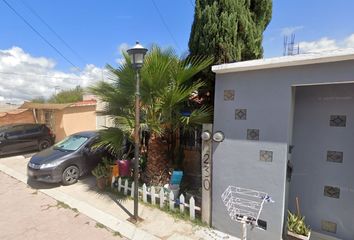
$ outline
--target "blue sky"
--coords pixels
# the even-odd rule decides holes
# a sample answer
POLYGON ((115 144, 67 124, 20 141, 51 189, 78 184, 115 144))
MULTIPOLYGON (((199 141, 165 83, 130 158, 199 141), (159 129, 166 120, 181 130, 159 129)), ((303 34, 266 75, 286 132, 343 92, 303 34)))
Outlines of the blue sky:
POLYGON ((293 28, 298 30, 295 32, 297 42, 307 42, 318 41, 322 38, 326 37, 330 39, 336 40, 339 44, 352 34, 354 33, 354 17, 353 13, 354 9, 354 1, 350 0, 297 0, 293 1, 287 0, 275 0, 273 3, 273 15, 272 20, 267 29, 264 35, 263 45, 265 50, 265 57, 269 57, 282 55, 282 46, 283 42, 282 31, 286 28, 293 28))
MULTIPOLYGON (((133 44, 137 39, 146 46, 156 43, 162 46, 173 46, 180 55, 188 51, 188 42, 194 11, 194 0, 137 0, 133 1, 113 0, 96 1, 90 0, 53 0, 49 1, 37 0, 6 0, 52 44, 68 59, 81 69, 79 74, 69 70, 73 67, 59 55, 31 30, 4 2, 0 0, 0 50, 22 60, 25 56, 37 65, 40 61, 43 75, 70 77, 77 77, 83 78, 87 71, 92 71, 87 75, 97 74, 105 64, 116 64, 120 57, 119 49, 133 44), (73 53, 25 6, 23 2, 35 10, 70 46, 80 57, 73 53)), ((265 57, 281 56, 283 49, 283 37, 284 33, 296 32, 296 41, 301 43, 305 52, 320 48, 324 50, 330 50, 349 46, 354 47, 354 0, 298 0, 294 1, 286 0, 273 0, 273 18, 264 35, 264 43, 265 57)), ((35 71, 31 72, 36 67, 26 68, 19 65, 30 65, 24 61, 12 60, 3 66, 0 58, 0 71, 20 71, 25 74, 39 74, 35 71)), ((36 96, 48 96, 48 89, 43 88, 40 92, 24 94, 21 99, 36 96)), ((51 79, 40 84, 49 83, 51 89, 62 82, 51 79)), ((0 88, 0 100, 9 98, 0 88)), ((29 78, 22 78, 17 81, 27 82, 29 78)), ((76 83, 72 81, 64 86, 68 87, 76 83)), ((3 83, 5 74, 0 75, 3 83)))

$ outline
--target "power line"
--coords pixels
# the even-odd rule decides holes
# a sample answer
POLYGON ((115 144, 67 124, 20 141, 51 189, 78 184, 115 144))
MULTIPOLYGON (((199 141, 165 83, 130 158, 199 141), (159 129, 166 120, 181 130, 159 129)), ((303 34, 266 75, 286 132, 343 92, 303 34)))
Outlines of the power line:
POLYGON ((30 5, 23 0, 21 0, 22 4, 34 15, 52 32, 72 53, 79 59, 80 59, 81 62, 85 64, 86 63, 84 59, 66 42, 49 24, 33 9, 30 5))
POLYGON ((181 51, 181 49, 174 36, 170 30, 166 22, 157 5, 155 1, 153 0, 151 0, 160 18, 164 25, 174 42, 178 49, 181 51))
POLYGON ((52 44, 37 30, 18 12, 13 7, 13 6, 8 3, 7 0, 1 0, 20 18, 21 18, 22 21, 26 23, 26 25, 30 27, 40 38, 44 41, 53 49, 64 59, 71 65, 75 68, 80 69, 79 67, 78 67, 74 64, 67 58, 52 44))

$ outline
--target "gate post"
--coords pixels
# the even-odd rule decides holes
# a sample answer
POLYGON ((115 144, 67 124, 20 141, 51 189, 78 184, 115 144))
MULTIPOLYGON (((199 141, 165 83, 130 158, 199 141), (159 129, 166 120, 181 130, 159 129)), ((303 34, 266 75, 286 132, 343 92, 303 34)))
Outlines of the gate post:
POLYGON ((211 200, 212 192, 212 149, 212 124, 203 124, 202 133, 202 149, 201 153, 202 183, 202 206, 201 210, 202 222, 207 223, 211 227, 211 206, 212 198, 211 200))

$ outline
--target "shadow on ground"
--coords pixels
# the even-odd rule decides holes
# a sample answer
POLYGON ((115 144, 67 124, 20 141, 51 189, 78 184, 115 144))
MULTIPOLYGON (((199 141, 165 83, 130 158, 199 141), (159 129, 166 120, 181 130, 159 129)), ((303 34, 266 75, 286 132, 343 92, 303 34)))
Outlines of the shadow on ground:
POLYGON ((116 190, 110 188, 110 186, 106 187, 106 189, 104 190, 99 190, 97 187, 96 183, 96 179, 94 176, 90 175, 83 176, 85 177, 80 178, 80 183, 86 185, 88 191, 94 192, 98 197, 108 197, 119 207, 126 213, 129 218, 133 217, 133 215, 128 209, 124 207, 123 203, 129 199, 130 198, 122 193, 120 193, 116 190))
POLYGON ((28 178, 27 181, 27 186, 28 184, 31 188, 39 190, 42 189, 50 189, 59 187, 62 185, 59 183, 46 183, 37 181, 33 179, 28 178))

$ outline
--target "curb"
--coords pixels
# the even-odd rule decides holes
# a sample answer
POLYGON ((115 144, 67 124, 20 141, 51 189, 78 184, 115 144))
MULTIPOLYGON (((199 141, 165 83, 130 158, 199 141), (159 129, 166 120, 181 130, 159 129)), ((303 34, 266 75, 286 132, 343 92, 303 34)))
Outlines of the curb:
MULTIPOLYGON (((69 205, 70 207, 78 209, 78 211, 84 214, 94 220, 104 225, 110 229, 114 231, 119 232, 123 236, 132 240, 156 240, 161 239, 149 233, 138 228, 134 225, 128 222, 119 219, 92 206, 82 201, 76 199, 70 196, 55 189, 38 189, 38 191, 43 193, 58 201, 64 202, 64 203, 69 205)), ((27 186, 27 176, 17 172, 10 168, 0 163, 0 171, 26 184, 27 186)))

